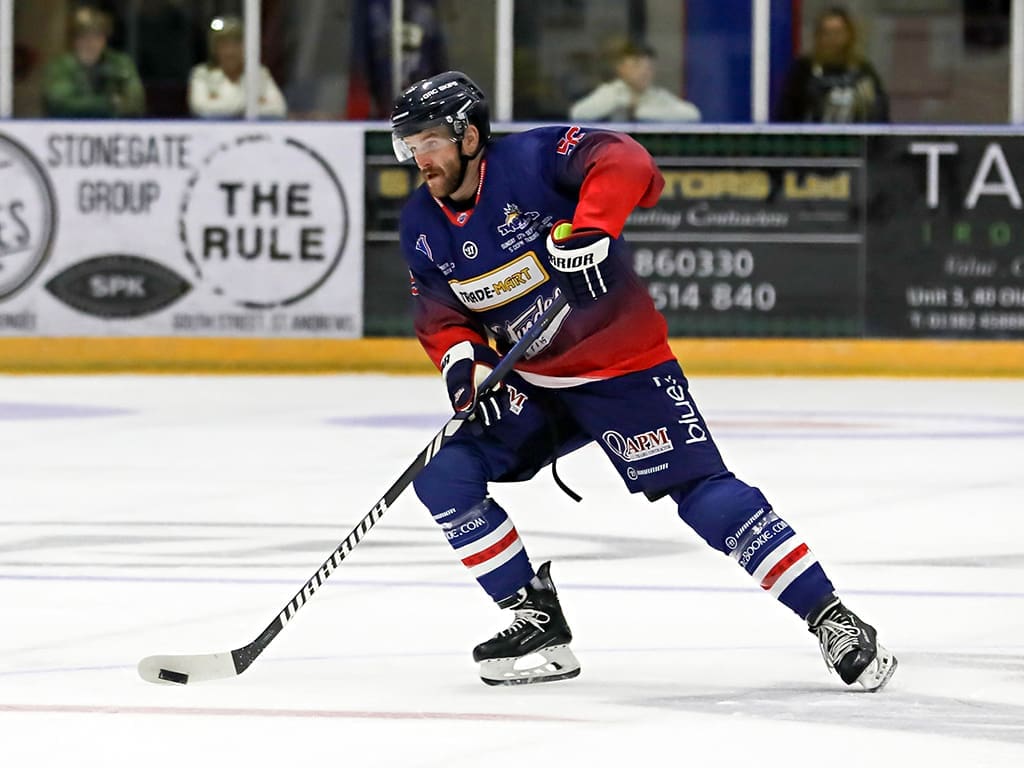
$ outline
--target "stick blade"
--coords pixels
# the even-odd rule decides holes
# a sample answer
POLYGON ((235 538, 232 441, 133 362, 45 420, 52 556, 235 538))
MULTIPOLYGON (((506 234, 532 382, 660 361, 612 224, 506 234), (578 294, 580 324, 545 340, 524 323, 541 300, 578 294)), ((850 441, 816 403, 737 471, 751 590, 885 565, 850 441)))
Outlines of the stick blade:
POLYGON ((149 682, 159 684, 173 684, 182 685, 199 682, 236 677, 237 673, 231 653, 219 653, 215 654, 187 655, 176 656, 164 655, 146 657, 138 663, 138 672, 141 678, 149 682))

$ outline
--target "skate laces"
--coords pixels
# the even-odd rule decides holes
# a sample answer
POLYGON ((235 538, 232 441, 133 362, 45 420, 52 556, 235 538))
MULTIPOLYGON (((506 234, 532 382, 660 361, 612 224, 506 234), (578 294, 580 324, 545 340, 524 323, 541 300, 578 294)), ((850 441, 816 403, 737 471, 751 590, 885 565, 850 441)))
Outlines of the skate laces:
POLYGON ((498 633, 497 637, 503 637, 511 635, 526 627, 528 624, 534 626, 537 630, 542 630, 544 625, 550 621, 550 615, 546 612, 530 608, 520 608, 514 610, 515 618, 510 626, 504 630, 498 633))
POLYGON ((832 671, 840 660, 850 651, 858 647, 857 641, 860 634, 860 630, 849 616, 840 614, 838 618, 832 619, 823 619, 816 629, 821 652, 827 667, 832 671))

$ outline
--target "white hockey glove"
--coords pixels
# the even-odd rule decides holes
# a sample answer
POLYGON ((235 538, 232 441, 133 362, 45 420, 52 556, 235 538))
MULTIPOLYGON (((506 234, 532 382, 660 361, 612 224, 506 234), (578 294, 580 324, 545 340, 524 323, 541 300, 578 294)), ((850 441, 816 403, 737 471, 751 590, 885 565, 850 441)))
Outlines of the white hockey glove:
POLYGON ((547 247, 555 278, 570 304, 575 307, 586 307, 607 293, 612 286, 613 276, 610 264, 602 265, 608 257, 611 240, 609 235, 599 230, 584 230, 573 232, 571 223, 563 220, 555 223, 547 237, 547 247))
POLYGON ((442 360, 442 373, 453 408, 459 414, 467 414, 466 419, 488 427, 500 420, 508 405, 508 395, 501 384, 486 392, 479 392, 479 386, 501 359, 491 347, 462 340, 448 349, 442 360))

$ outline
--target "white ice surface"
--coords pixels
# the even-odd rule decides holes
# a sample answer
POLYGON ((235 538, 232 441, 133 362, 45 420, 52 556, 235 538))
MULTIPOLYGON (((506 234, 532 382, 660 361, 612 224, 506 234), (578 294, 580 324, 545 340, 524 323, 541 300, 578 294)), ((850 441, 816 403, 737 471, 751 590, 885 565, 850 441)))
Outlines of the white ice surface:
POLYGON ((136 662, 147 654, 224 652, 252 641, 395 479, 447 417, 443 392, 435 378, 351 377, 0 377, 0 766, 436 766, 442 768, 521 766, 1021 766, 1024 760, 1024 381, 698 379, 692 388, 732 469, 763 491, 813 548, 849 605, 877 627, 901 666, 882 694, 855 693, 827 674, 815 642, 798 619, 758 589, 732 561, 708 549, 675 516, 672 504, 630 497, 596 447, 560 461, 561 476, 585 497, 578 506, 558 491, 547 472, 526 484, 493 489, 519 527, 535 565, 550 558, 584 671, 577 680, 497 690, 479 683, 469 650, 508 623, 454 560, 441 534, 409 490, 246 674, 231 680, 182 687, 149 685, 136 677, 136 662))

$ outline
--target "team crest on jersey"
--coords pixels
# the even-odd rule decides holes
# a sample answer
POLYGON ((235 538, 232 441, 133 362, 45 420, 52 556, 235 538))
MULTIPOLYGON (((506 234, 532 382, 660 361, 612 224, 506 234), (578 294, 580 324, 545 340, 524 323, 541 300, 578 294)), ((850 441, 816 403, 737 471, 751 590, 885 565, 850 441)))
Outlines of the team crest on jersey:
POLYGON ((556 149, 557 153, 561 155, 569 155, 577 145, 587 134, 581 130, 580 126, 571 126, 566 132, 560 140, 556 149))
POLYGON ((531 226, 540 216, 539 212, 535 211, 523 212, 519 209, 518 205, 514 203, 509 203, 504 206, 503 211, 505 218, 504 223, 496 227, 499 234, 505 237, 521 231, 531 226))

